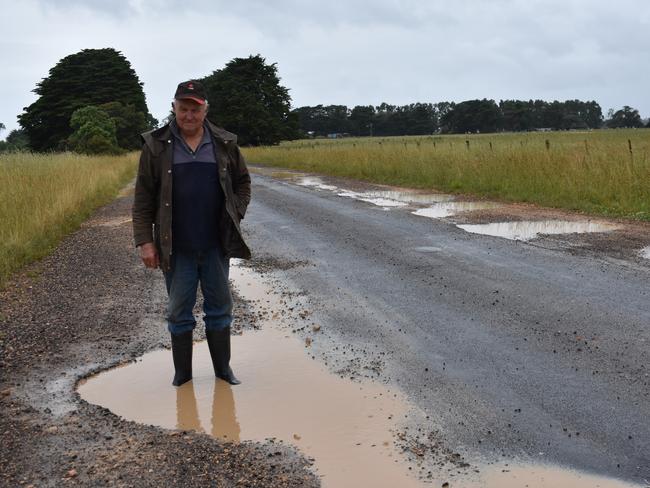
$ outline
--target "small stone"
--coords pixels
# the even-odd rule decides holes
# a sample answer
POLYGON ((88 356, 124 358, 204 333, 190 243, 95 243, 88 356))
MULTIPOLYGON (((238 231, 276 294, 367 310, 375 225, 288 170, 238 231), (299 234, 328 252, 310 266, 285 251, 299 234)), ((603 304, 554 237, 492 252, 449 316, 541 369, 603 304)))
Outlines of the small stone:
POLYGON ((69 478, 73 478, 77 476, 77 470, 74 468, 73 468, 68 471, 67 470, 66 477, 69 478))

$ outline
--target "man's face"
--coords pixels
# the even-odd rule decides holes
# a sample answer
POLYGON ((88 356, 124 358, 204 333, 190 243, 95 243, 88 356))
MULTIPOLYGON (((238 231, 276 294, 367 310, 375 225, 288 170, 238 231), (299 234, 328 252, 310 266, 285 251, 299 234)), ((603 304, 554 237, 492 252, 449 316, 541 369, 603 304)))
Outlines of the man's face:
POLYGON ((201 129, 207 113, 207 106, 198 104, 198 103, 190 99, 178 99, 174 101, 174 112, 177 124, 181 132, 185 135, 191 136, 197 134, 201 129))

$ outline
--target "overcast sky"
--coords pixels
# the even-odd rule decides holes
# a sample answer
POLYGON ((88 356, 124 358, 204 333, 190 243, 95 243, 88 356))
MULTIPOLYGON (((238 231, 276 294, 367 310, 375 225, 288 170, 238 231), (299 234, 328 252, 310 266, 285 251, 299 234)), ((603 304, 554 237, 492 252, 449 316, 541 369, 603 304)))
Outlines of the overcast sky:
POLYGON ((32 89, 61 58, 85 48, 111 47, 123 52, 142 81, 150 110, 158 120, 166 116, 177 82, 207 75, 233 58, 259 54, 277 65, 282 84, 289 88, 294 107, 319 104, 376 105, 385 102, 398 105, 416 102, 460 101, 477 98, 496 99, 597 100, 605 112, 627 105, 637 108, 643 117, 650 117, 650 0, 349 0, 345 1, 253 0, 0 0, 0 57, 0 121, 10 130, 18 127, 16 116, 36 99, 32 89))

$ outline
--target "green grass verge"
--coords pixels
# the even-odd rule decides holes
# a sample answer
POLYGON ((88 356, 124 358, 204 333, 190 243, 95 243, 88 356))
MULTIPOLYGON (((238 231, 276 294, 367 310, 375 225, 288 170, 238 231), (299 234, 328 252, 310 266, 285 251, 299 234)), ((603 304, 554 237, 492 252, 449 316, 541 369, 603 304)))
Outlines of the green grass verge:
POLYGON ((96 208, 111 201, 125 184, 134 177, 137 170, 137 152, 119 156, 84 156, 70 153, 50 154, 11 153, 0 155, 0 289, 11 274, 26 264, 41 258, 51 252, 65 235, 77 229, 83 221, 87 219, 96 208))
POLYGON ((606 130, 579 132, 548 132, 468 135, 356 138, 333 140, 303 140, 284 143, 277 146, 244 148, 244 154, 249 161, 266 165, 359 179, 372 182, 458 193, 465 193, 507 201, 530 202, 539 205, 581 211, 594 214, 650 220, 650 129, 606 130))

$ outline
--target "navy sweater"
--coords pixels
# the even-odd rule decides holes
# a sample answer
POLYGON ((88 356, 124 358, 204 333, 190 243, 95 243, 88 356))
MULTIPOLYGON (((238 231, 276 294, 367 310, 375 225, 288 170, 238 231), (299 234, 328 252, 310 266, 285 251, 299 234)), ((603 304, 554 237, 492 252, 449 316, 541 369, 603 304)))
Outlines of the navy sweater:
POLYGON ((203 138, 196 150, 192 151, 179 134, 177 126, 172 121, 171 128, 174 137, 174 150, 172 168, 172 245, 173 249, 189 251, 199 251, 218 247, 219 241, 217 230, 217 221, 223 201, 223 193, 219 182, 218 167, 215 157, 214 145, 209 132, 205 127, 203 138))

